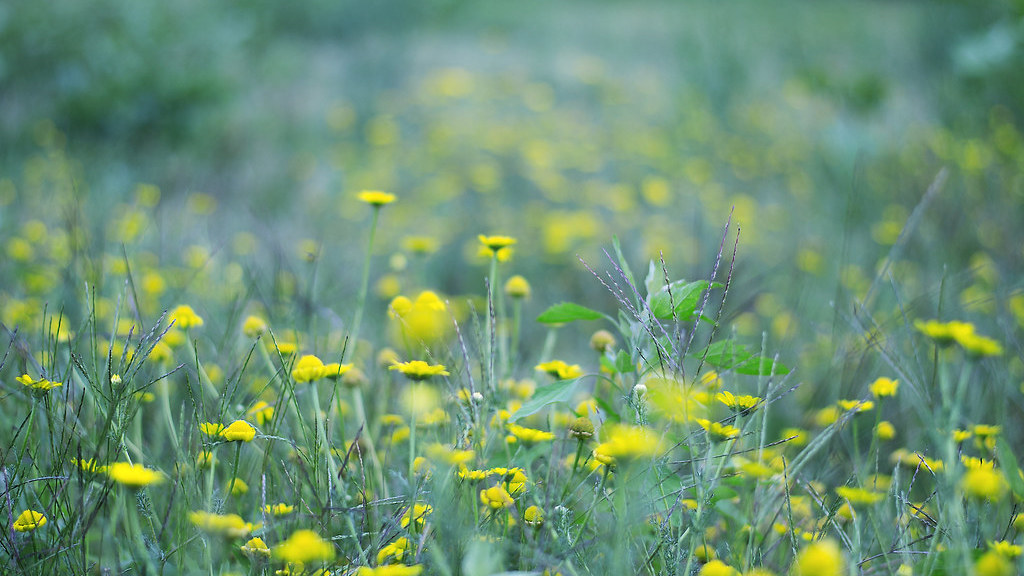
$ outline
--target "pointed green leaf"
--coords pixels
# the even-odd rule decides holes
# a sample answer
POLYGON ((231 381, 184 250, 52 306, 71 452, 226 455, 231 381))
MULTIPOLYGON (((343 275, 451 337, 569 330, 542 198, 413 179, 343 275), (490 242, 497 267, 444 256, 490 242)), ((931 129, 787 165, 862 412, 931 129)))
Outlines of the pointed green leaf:
POLYGON ((550 404, 568 402, 575 390, 576 385, 580 379, 575 379, 571 380, 564 380, 555 382, 549 385, 539 387, 531 398, 524 403, 517 411, 510 416, 509 420, 513 422, 521 418, 534 414, 550 404))
POLYGON ((580 305, 569 302, 563 302, 550 307, 537 317, 538 322, 546 324, 557 324, 571 322, 577 320, 596 320, 602 318, 604 314, 580 305))
POLYGON ((717 342, 708 347, 705 362, 710 365, 723 370, 732 370, 739 374, 752 375, 783 375, 789 372, 789 368, 771 358, 755 355, 742 346, 730 340, 717 342))
POLYGON ((997 436, 996 441, 996 446, 999 465, 1002 469, 1006 478, 1015 497, 1019 499, 1024 498, 1024 478, 1021 477, 1020 472, 1015 455, 1003 436, 997 436))

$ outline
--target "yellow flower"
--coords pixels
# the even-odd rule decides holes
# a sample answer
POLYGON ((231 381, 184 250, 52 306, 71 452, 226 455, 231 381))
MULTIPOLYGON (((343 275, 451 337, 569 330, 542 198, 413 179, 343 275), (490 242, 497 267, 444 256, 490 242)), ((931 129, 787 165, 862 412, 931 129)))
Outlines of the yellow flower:
POLYGON ((375 207, 380 207, 395 202, 397 198, 394 194, 381 191, 366 190, 358 193, 357 198, 361 201, 375 207))
POLYGON ((401 526, 404 528, 408 527, 412 522, 415 522, 417 526, 423 526, 425 522, 425 517, 429 515, 433 512, 432 506, 424 504, 415 504, 402 515, 401 522, 401 526))
POLYGON ((404 296, 398 296, 391 301, 389 308, 389 316, 393 321, 391 325, 391 331, 395 341, 404 345, 421 343, 427 345, 442 340, 450 334, 453 328, 445 302, 434 291, 422 291, 414 301, 404 296))
POLYGON ((418 564, 410 566, 399 564, 393 565, 385 565, 374 568, 364 567, 359 567, 356 576, 419 576, 423 570, 423 566, 418 564))
POLYGON ((325 374, 325 366, 321 359, 314 355, 303 355, 296 363, 291 374, 293 379, 297 382, 310 382, 322 378, 325 374))
POLYGON ((62 382, 54 382, 43 378, 36 380, 32 378, 27 374, 24 374, 16 378, 16 381, 33 390, 36 391, 44 392, 56 387, 62 386, 62 382))
POLYGON ((71 458, 71 463, 78 466, 82 471, 93 474, 103 474, 107 472, 108 467, 98 464, 94 459, 89 459, 79 460, 75 458, 71 458))
POLYGON ((1003 355, 1003 348, 999 342, 990 338, 972 333, 959 337, 957 341, 969 356, 978 357, 1003 355))
POLYGON ((335 559, 335 550, 331 542, 323 539, 316 533, 307 529, 300 529, 295 532, 286 540, 273 548, 273 556, 277 559, 289 563, 301 563, 306 564, 314 562, 325 562, 335 559))
POLYGON ((844 411, 853 411, 857 413, 873 410, 875 404, 871 401, 851 400, 839 400, 837 403, 840 408, 844 411))
POLYGON ((488 236, 480 234, 478 238, 483 247, 490 251, 493 255, 502 249, 516 244, 516 239, 508 236, 496 235, 488 236))
POLYGON ((511 507, 514 503, 510 494, 501 485, 497 485, 481 490, 480 495, 481 502, 485 505, 494 510, 502 509, 511 507))
POLYGON ((266 402, 261 400, 256 402, 247 412, 248 415, 254 416, 258 425, 264 426, 273 419, 274 413, 274 407, 270 405, 266 402))
POLYGON ((1020 556, 1024 550, 1022 546, 1013 544, 1012 542, 1000 540, 1001 541, 989 541, 988 544, 990 550, 997 553, 1006 558, 1016 558, 1020 556))
POLYGON ((875 428, 875 434, 878 439, 884 441, 893 439, 896 434, 896 430, 893 424, 888 421, 880 421, 875 428))
POLYGON ((250 338, 256 338, 262 335, 268 328, 266 321, 259 317, 254 315, 250 315, 244 320, 242 327, 242 331, 244 335, 250 338))
POLYGON ((653 458, 659 455, 662 450, 662 441, 648 429, 641 426, 619 425, 608 427, 610 431, 607 436, 606 441, 598 445, 594 451, 594 457, 605 464, 612 464, 620 460, 626 460, 642 458, 653 458))
POLYGON ((393 542, 383 547, 377 553, 377 564, 383 564, 385 560, 392 559, 397 562, 401 562, 404 558, 405 554, 410 548, 410 541, 404 537, 400 537, 393 542))
POLYGON ((249 488, 246 482, 240 478, 235 477, 233 480, 227 480, 226 486, 230 491, 231 495, 236 496, 242 496, 248 492, 249 488))
POLYGON ((602 353, 616 345, 616 340, 613 334, 607 330, 602 329, 594 332, 591 337, 590 342, 590 347, 596 351, 602 353))
POLYGON ((563 361, 559 360, 554 360, 539 364, 534 369, 545 372, 561 380, 567 380, 581 377, 584 374, 582 368, 578 365, 570 365, 563 361))
POLYGON ((162 482, 164 478, 160 472, 148 468, 140 464, 133 464, 126 462, 115 462, 108 467, 107 474, 111 479, 120 484, 133 488, 138 488, 147 486, 156 483, 162 482))
POLYGON ((438 247, 438 240, 432 237, 426 236, 406 236, 403 240, 402 245, 405 250, 414 254, 429 254, 437 251, 438 247))
POLYGON ((322 373, 322 377, 329 378, 333 380, 336 380, 344 375, 348 374, 353 368, 353 364, 328 363, 323 365, 322 373))
POLYGON ((204 511, 193 511, 188 514, 189 521, 194 525, 205 532, 213 534, 219 534, 231 538, 242 538, 257 528, 254 524, 247 522, 240 516, 236 514, 216 514, 204 511))
POLYGON ((202 433, 209 436, 219 436, 224 429, 224 425, 219 423, 203 422, 199 427, 202 433))
POLYGON ((1002 555, 993 550, 985 553, 979 557, 974 566, 974 576, 1014 576, 1016 573, 1013 563, 1002 555))
POLYGON ((844 563, 841 551, 837 543, 829 539, 813 543, 802 550, 797 557, 794 567, 793 576, 841 576, 844 571, 844 563))
POLYGON ((516 424, 508 424, 508 431, 517 439, 527 443, 533 443, 553 440, 555 437, 554 433, 524 427, 516 424))
POLYGON ((980 467, 967 470, 962 477, 960 485, 965 495, 981 500, 998 500, 1005 496, 1008 488, 1007 483, 1001 471, 992 468, 980 467))
POLYGON ((899 383, 898 380, 894 380, 886 377, 880 377, 873 382, 870 386, 870 391, 875 398, 896 396, 899 383))
POLYGON ((756 407, 762 400, 760 397, 748 395, 736 396, 732 393, 728 391, 721 391, 715 395, 717 400, 721 402, 729 408, 738 411, 749 411, 756 407))
POLYGON ((282 503, 275 504, 269 504, 264 507, 265 514, 270 514, 276 516, 281 516, 289 514, 294 510, 294 506, 289 505, 282 503))
POLYGON ((179 305, 169 314, 169 321, 174 323, 175 327, 185 330, 195 327, 201 327, 204 323, 203 319, 188 305, 179 305))
POLYGON ((544 511, 539 506, 532 505, 527 507, 523 514, 523 518, 525 523, 530 526, 535 527, 541 526, 544 521, 544 511))
POLYGON ((702 566, 697 576, 740 576, 740 572, 734 568, 729 566, 720 560, 714 559, 702 566))
POLYGON ((265 557, 269 557, 271 553, 270 549, 262 539, 258 537, 254 537, 240 547, 241 551, 247 555, 253 557, 261 556, 265 557))
POLYGON ((795 447, 800 447, 806 445, 808 438, 807 431, 800 428, 791 427, 781 430, 781 438, 784 439, 791 438, 787 444, 791 445, 795 447))
POLYGON ((47 518, 41 513, 27 509, 22 512, 12 524, 12 528, 18 532, 26 532, 35 530, 43 526, 47 523, 47 518))
POLYGON ((512 298, 529 298, 531 291, 531 287, 527 280, 522 275, 515 275, 507 280, 504 288, 507 295, 512 298))
POLYGON ((873 505, 883 500, 886 495, 881 492, 857 487, 845 486, 836 488, 837 495, 847 500, 851 505, 873 505))
POLYGON ((584 416, 575 419, 568 425, 569 435, 581 441, 592 438, 595 430, 593 422, 588 418, 584 416))
POLYGON ((444 365, 429 365, 426 361, 415 360, 407 362, 395 362, 389 369, 399 371, 411 380, 425 380, 435 376, 448 376, 449 374, 444 365))
POLYGON ((463 450, 455 449, 439 443, 434 443, 426 446, 426 452, 431 460, 443 462, 451 466, 460 466, 472 461, 475 457, 475 451, 471 450, 463 450))
POLYGON ((741 433, 740 429, 732 425, 724 425, 720 423, 706 419, 697 419, 696 421, 707 433, 709 437, 714 440, 726 440, 738 437, 741 433))
POLYGON ((236 420, 229 425, 220 432, 220 436, 229 441, 251 442, 254 439, 256 432, 253 426, 244 420, 236 420))

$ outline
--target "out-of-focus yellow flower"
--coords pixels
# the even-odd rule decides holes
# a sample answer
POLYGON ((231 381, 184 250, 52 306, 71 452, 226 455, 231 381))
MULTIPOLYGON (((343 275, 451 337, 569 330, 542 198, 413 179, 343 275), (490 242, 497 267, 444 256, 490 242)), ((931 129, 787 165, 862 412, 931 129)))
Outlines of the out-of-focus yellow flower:
POLYGON ((275 408, 266 402, 261 400, 256 402, 247 412, 247 415, 254 416, 258 425, 264 426, 273 419, 275 408))
POLYGON ((227 480, 226 486, 232 496, 241 496, 249 492, 249 488, 246 482, 240 478, 236 477, 232 480, 227 480))
POLYGON ((71 458, 71 463, 79 467, 84 472, 92 474, 103 474, 107 472, 108 467, 103 465, 98 464, 94 459, 86 459, 80 460, 75 458, 71 458))
POLYGON ((430 345, 445 339, 453 329, 445 302, 434 291, 422 291, 414 301, 404 296, 394 297, 389 306, 389 317, 393 320, 391 330, 396 344, 408 345, 417 344, 430 345))
POLYGON ((806 547, 798 554, 793 569, 793 576, 841 576, 844 572, 844 560, 840 549, 837 543, 829 538, 814 543, 806 547))
POLYGON ((384 546, 378 551, 377 558, 377 563, 382 564, 387 560, 393 560, 401 563, 407 552, 411 549, 411 543, 407 538, 402 537, 384 546))
POLYGON ((407 377, 412 380, 425 380, 437 376, 448 376, 450 374, 444 365, 431 365, 424 361, 417 360, 406 362, 397 362, 388 368, 391 370, 397 370, 407 377))
POLYGON ((254 426, 243 420, 236 420, 219 432, 221 437, 228 441, 249 442, 253 440, 256 432, 254 426))
POLYGON ((180 305, 171 311, 169 317, 169 321, 174 323, 177 328, 185 330, 195 327, 201 327, 204 323, 203 319, 195 312, 191 306, 185 305, 180 305))
POLYGON ((553 433, 525 427, 515 424, 509 424, 508 429, 509 433, 519 440, 528 443, 535 443, 553 440, 555 436, 553 433))
POLYGON ((837 405, 844 411, 852 411, 859 413, 869 411, 874 408, 874 404, 872 401, 852 400, 838 400, 837 405))
POLYGON ((415 522, 417 526, 423 526, 425 522, 425 518, 433 512, 433 507, 429 505, 425 504, 416 503, 404 513, 401 519, 401 526, 404 528, 408 527, 411 523, 415 522))
POLYGON ((982 500, 998 500, 1005 496, 1008 489, 1007 483, 1001 471, 993 468, 978 467, 966 470, 961 480, 960 486, 966 496, 982 500))
POLYGON ((331 542, 325 540, 316 533, 307 529, 299 529, 286 540, 273 548, 273 555, 276 559, 286 562, 307 564, 315 562, 325 562, 333 560, 335 556, 335 549, 331 542))
POLYGON ((988 544, 990 550, 997 553, 1006 558, 1014 559, 1020 556, 1024 550, 1021 545, 1016 545, 1008 541, 1001 540, 999 541, 989 541, 988 544))
POLYGON ((359 567, 355 576, 418 576, 422 573, 424 566, 419 564, 410 566, 400 564, 384 565, 375 568, 365 567, 359 567))
POLYGON ((26 509, 16 518, 12 525, 13 529, 18 532, 27 532, 35 530, 43 526, 47 523, 47 518, 42 513, 26 509))
POLYGON ((146 467, 140 464, 133 464, 126 462, 115 462, 108 467, 107 472, 108 476, 117 483, 133 488, 139 488, 164 481, 164 476, 160 472, 146 467))
POLYGON ((560 380, 565 380, 582 377, 584 373, 582 369, 579 365, 570 365, 563 361, 559 360, 553 360, 536 365, 535 369, 539 371, 545 372, 554 377, 560 380))
POLYGON ((873 505, 883 500, 886 495, 882 492, 857 487, 845 486, 836 488, 837 495, 845 499, 855 506, 864 505, 868 506, 873 505))
POLYGON ((507 295, 512 298, 528 298, 531 293, 531 287, 527 280, 522 275, 514 275, 508 279, 504 288, 507 295))
POLYGON ((875 428, 875 436, 880 440, 886 441, 894 438, 896 434, 895 426, 890 421, 880 421, 875 428))
POLYGON ((437 442, 426 447, 426 453, 431 460, 439 462, 443 462, 451 466, 457 466, 464 465, 472 461, 475 457, 475 451, 471 450, 464 450, 456 449, 437 442))
POLYGON ((623 460, 630 460, 656 457, 663 451, 663 444, 659 437, 650 430, 641 426, 620 425, 607 427, 609 431, 605 440, 594 449, 594 457, 604 464, 613 464, 623 460))
POLYGON ((726 425, 716 421, 711 421, 707 419, 697 419, 696 421, 707 433, 709 437, 714 440, 726 440, 735 438, 740 435, 740 429, 732 425, 726 425))
POLYGON ((516 239, 509 236, 497 235, 493 235, 489 236, 480 234, 478 238, 483 247, 490 251, 493 255, 502 249, 516 244, 516 239))
POLYGON ((873 382, 870 387, 870 391, 875 398, 888 397, 895 396, 898 388, 899 382, 895 380, 885 377, 880 377, 873 382))
POLYGON ((403 239, 402 245, 405 250, 414 254, 422 254, 420 255, 430 254, 437 251, 439 242, 435 238, 428 236, 408 236, 403 239))
POLYGON ((501 485, 496 485, 480 491, 480 499, 483 504, 494 510, 502 509, 511 507, 514 503, 510 494, 501 485))
POLYGON ((269 557, 271 553, 270 549, 262 539, 258 537, 254 537, 241 546, 240 548, 242 552, 251 557, 269 557))
POLYGON ((740 572, 734 568, 717 559, 713 559, 702 566, 698 576, 740 576, 740 572))
POLYGON ((535 505, 528 506, 523 514, 524 522, 528 525, 534 527, 538 527, 542 525, 544 521, 544 510, 535 505))
POLYGON ((204 511, 193 511, 188 514, 190 522, 205 532, 213 534, 218 534, 232 538, 242 538, 257 528, 254 524, 247 522, 240 516, 236 514, 216 514, 204 511))
POLYGON ((242 331, 244 335, 250 338, 256 338, 265 333, 268 327, 266 321, 259 317, 254 315, 250 315, 244 320, 242 327, 242 331))
POLYGON ((990 550, 981 555, 974 564, 974 576, 1014 576, 1016 572, 1013 562, 1012 562, 996 551, 990 550))
POLYGON ((395 194, 380 191, 366 190, 358 193, 357 198, 361 201, 375 207, 380 207, 394 202, 398 199, 395 194))
POLYGON ((199 427, 200 431, 204 434, 212 437, 219 436, 224 429, 224 425, 219 423, 203 422, 199 427))

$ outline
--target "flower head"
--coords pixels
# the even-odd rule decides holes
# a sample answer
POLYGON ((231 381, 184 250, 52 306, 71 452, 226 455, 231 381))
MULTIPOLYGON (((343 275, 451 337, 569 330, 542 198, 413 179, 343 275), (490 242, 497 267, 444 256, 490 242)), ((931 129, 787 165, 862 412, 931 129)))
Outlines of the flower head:
POLYGON ((844 563, 841 551, 837 543, 829 539, 813 543, 802 550, 797 557, 793 571, 793 576, 841 576, 844 572, 844 563))
POLYGON ((559 360, 553 360, 539 364, 534 369, 544 372, 561 380, 567 380, 581 377, 584 374, 582 368, 578 365, 570 365, 563 361, 559 360))
POLYGON ((247 522, 240 516, 236 514, 217 514, 204 511, 193 511, 188 514, 189 521, 197 527, 207 533, 223 535, 229 538, 242 538, 257 528, 254 524, 247 522))
POLYGON ((294 510, 294 506, 281 503, 275 504, 267 504, 264 508, 264 513, 276 516, 281 516, 289 514, 294 510))
POLYGON ((271 553, 270 549, 262 539, 258 537, 254 537, 241 546, 240 548, 242 552, 251 557, 269 557, 271 553))
POLYGON ((13 523, 12 527, 15 531, 22 532, 26 532, 35 530, 43 526, 47 523, 47 518, 41 513, 31 510, 26 509, 21 513, 13 523))
POLYGON ((1001 471, 997 469, 986 467, 970 468, 965 472, 961 480, 961 488, 966 496, 982 500, 999 500, 1005 495, 1008 489, 1007 483, 1001 471))
POLYGON ((120 484, 133 488, 140 488, 157 483, 162 482, 164 478, 163 474, 158 471, 148 468, 141 464, 134 464, 126 462, 115 462, 108 467, 107 474, 111 479, 120 484))
POLYGON ((185 305, 180 305, 170 312, 169 319, 177 327, 184 330, 194 327, 201 327, 204 323, 203 319, 195 312, 191 306, 185 305))
POLYGON ((16 378, 17 381, 33 391, 44 392, 54 388, 62 386, 62 382, 54 382, 44 378, 41 378, 37 380, 32 378, 27 374, 24 374, 16 378))
POLYGON ((535 527, 541 526, 544 521, 544 510, 537 506, 533 505, 528 507, 527 507, 523 514, 523 518, 525 523, 530 526, 535 527))
POLYGON ((423 565, 418 564, 409 566, 398 564, 392 565, 383 565, 375 568, 365 567, 359 567, 355 576, 419 576, 423 570, 423 565))
POLYGON ((303 355, 296 363, 291 374, 293 379, 297 382, 310 382, 322 378, 325 374, 325 366, 321 359, 314 355, 303 355))
POLYGON ((383 564, 387 559, 392 559, 397 562, 401 562, 407 552, 411 547, 410 541, 404 537, 400 537, 393 542, 384 546, 378 551, 377 558, 377 564, 383 564))
POLYGON ((717 400, 733 410, 738 412, 749 411, 755 408, 762 400, 759 396, 745 395, 737 396, 728 391, 721 391, 715 396, 717 400))
POLYGON ((525 427, 515 424, 509 424, 508 429, 509 433, 519 440, 526 443, 535 443, 554 440, 555 435, 550 432, 525 427))
POLYGON ((444 365, 431 365, 424 361, 418 360, 404 362, 396 362, 388 369, 399 371, 411 380, 425 380, 435 376, 447 376, 450 374, 444 365))
POLYGON ((483 247, 490 251, 493 255, 502 249, 516 244, 516 239, 509 236, 497 235, 488 236, 480 234, 478 238, 483 247))
POLYGON ((521 275, 515 275, 508 279, 504 288, 507 295, 512 298, 529 298, 531 291, 530 283, 521 275))
POLYGON ((331 542, 323 539, 316 533, 307 529, 300 529, 295 532, 286 540, 273 548, 273 556, 277 559, 289 563, 307 563, 332 560, 335 556, 335 551, 331 542))
POLYGON ((610 431, 605 441, 597 446, 594 450, 594 457, 605 464, 611 464, 621 460, 625 460, 656 457, 661 453, 663 442, 650 430, 641 426, 620 425, 609 427, 610 431))
POLYGON ((433 512, 433 507, 429 505, 425 504, 416 503, 404 513, 401 519, 401 526, 406 529, 413 521, 418 526, 423 526, 425 522, 425 518, 433 512))
POLYGON ((507 490, 498 484, 480 491, 480 499, 483 504, 494 510, 502 509, 511 507, 514 503, 513 499, 507 490))
POLYGON ((707 433, 710 438, 716 440, 726 440, 735 438, 740 435, 740 429, 732 425, 727 425, 705 419, 697 419, 696 421, 707 433))
POLYGON ((242 327, 242 331, 244 335, 250 338, 256 338, 262 335, 268 328, 266 321, 259 317, 254 315, 249 315, 244 321, 242 327))
POLYGON ((249 442, 253 440, 256 432, 253 426, 244 420, 236 420, 229 425, 220 432, 221 437, 228 441, 249 442))
POLYGON ((394 194, 381 191, 369 190, 358 192, 357 198, 361 201, 375 207, 380 207, 394 202, 398 199, 395 194, 394 194))
POLYGON ((880 377, 873 382, 870 387, 870 391, 875 398, 887 397, 896 395, 899 383, 898 380, 894 380, 886 377, 880 377))

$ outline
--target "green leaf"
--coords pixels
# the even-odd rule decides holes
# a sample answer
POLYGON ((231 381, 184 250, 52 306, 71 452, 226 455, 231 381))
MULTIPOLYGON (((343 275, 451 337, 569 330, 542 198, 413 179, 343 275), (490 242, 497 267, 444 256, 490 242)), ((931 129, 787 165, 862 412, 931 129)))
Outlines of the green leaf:
POLYGON ((624 374, 632 372, 636 370, 636 366, 632 361, 630 354, 624 350, 620 350, 616 356, 615 365, 617 372, 621 374, 624 374))
POLYGON ((704 294, 708 289, 722 286, 717 283, 709 283, 706 279, 692 282, 680 281, 673 282, 670 286, 671 297, 669 293, 669 287, 664 287, 650 298, 649 304, 655 317, 662 320, 670 319, 674 316, 681 320, 689 320, 694 316, 704 294))
POLYGON ((531 398, 524 403, 515 413, 510 416, 509 420, 513 422, 521 418, 534 414, 550 404, 568 402, 575 390, 576 385, 580 379, 577 379, 557 381, 549 385, 539 387, 531 398))
POLYGON ((756 355, 750 352, 745 347, 730 340, 714 343, 708 347, 705 362, 710 365, 723 370, 732 370, 737 373, 748 375, 769 375, 773 373, 777 375, 785 375, 790 371, 784 364, 777 362, 773 359, 756 355))
POLYGON ((557 324, 571 322, 577 320, 595 320, 603 318, 603 314, 580 305, 569 302, 563 302, 550 307, 537 317, 538 322, 546 324, 557 324))
POLYGON ((618 371, 614 363, 606 356, 602 355, 599 360, 600 365, 602 369, 612 374, 616 374, 618 371))
POLYGON ((1019 499, 1024 498, 1024 478, 1020 477, 1019 468, 1015 455, 1003 436, 997 436, 996 441, 996 448, 1000 467, 1003 471, 1006 478, 1015 497, 1019 499))
POLYGON ((737 491, 724 486, 720 486, 715 488, 708 501, 713 504, 722 500, 728 500, 734 498, 738 495, 737 491))

